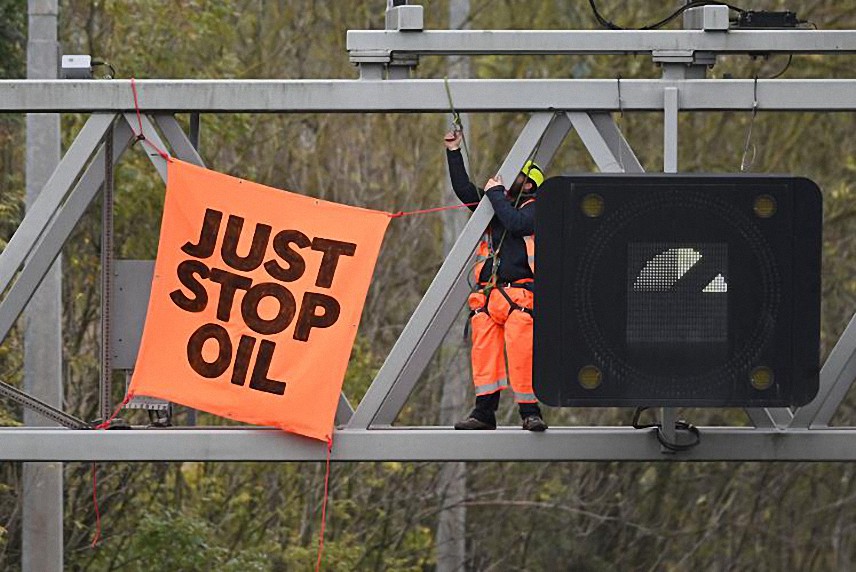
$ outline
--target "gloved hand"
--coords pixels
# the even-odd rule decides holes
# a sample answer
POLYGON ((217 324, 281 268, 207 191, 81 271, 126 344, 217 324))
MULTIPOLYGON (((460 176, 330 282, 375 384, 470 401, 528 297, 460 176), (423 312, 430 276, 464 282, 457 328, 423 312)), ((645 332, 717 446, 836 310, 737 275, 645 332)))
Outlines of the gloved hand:
POLYGON ((444 144, 448 150, 452 151, 460 149, 462 138, 462 132, 458 130, 454 130, 449 132, 445 134, 444 139, 444 144))
POLYGON ((498 174, 489 179, 485 186, 484 190, 487 191, 492 188, 498 186, 503 186, 502 177, 498 174))

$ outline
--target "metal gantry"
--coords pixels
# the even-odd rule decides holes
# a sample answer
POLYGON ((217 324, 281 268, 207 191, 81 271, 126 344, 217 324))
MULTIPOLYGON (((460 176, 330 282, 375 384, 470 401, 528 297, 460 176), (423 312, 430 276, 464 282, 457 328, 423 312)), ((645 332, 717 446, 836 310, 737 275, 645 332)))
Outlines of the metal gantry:
MULTIPOLYGON (((569 132, 576 132, 601 172, 642 172, 642 167, 610 114, 619 111, 656 111, 664 114, 664 172, 678 171, 678 113, 715 110, 774 111, 856 111, 856 79, 699 80, 718 54, 795 53, 839 54, 856 52, 856 31, 767 30, 761 31, 454 31, 430 32, 387 30, 348 33, 351 60, 360 67, 361 80, 143 80, 136 82, 146 137, 178 158, 200 165, 204 163, 174 117, 174 113, 302 113, 449 112, 444 80, 405 78, 421 57, 444 54, 649 54, 663 66, 663 79, 448 80, 458 111, 470 113, 517 111, 531 114, 498 171, 505 180, 512 180, 523 162, 537 146, 536 160, 546 167, 569 132)), ((339 406, 333 461, 637 460, 856 460, 856 428, 827 426, 856 376, 856 316, 850 322, 821 370, 819 396, 800 409, 747 409, 754 427, 701 427, 702 442, 691 450, 665 455, 653 432, 626 427, 552 427, 543 435, 504 427, 492 432, 456 432, 447 427, 400 427, 393 424, 459 311, 469 289, 466 276, 476 244, 494 213, 484 199, 470 218, 361 402, 353 410, 344 395, 339 406)), ((105 180, 106 136, 112 140, 111 166, 133 144, 137 125, 129 80, 103 81, 0 81, 0 112, 85 112, 92 113, 0 257, 0 340, 4 339, 105 180)), ((266 428, 91 430, 25 427, 0 429, 0 460, 126 461, 143 460, 260 461, 324 461, 325 444, 266 428)), ((165 179, 165 160, 146 148, 154 168, 165 179)), ((3 393, 25 400, 4 385, 3 393)), ((131 327, 115 320, 113 328, 131 327)))

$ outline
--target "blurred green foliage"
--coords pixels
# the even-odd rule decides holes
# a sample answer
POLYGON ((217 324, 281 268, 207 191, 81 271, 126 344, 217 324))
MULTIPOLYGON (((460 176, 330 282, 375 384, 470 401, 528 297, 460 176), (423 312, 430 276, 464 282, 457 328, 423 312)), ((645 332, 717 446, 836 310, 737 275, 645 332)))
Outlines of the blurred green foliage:
MULTIPOLYGON (((854 474, 850 464, 669 463, 488 463, 467 465, 467 570, 846 570, 854 568, 854 474)), ((100 464, 98 485, 104 535, 98 550, 89 549, 95 520, 90 465, 66 464, 65 534, 66 564, 70 570, 313 570, 317 552, 324 474, 321 464, 183 463, 100 464)), ((169 3, 138 0, 62 0, 60 36, 65 53, 88 53, 111 62, 120 78, 356 78, 344 46, 346 29, 383 28, 383 1, 317 2, 290 0, 181 0, 169 3)), ((449 119, 441 114, 214 114, 202 116, 201 154, 215 170, 327 199, 389 211, 436 207, 443 196, 446 175, 440 139, 449 119)), ((435 530, 442 492, 438 490, 438 463, 333 463, 324 558, 324 570, 432 570, 435 565, 435 530)), ((856 307, 856 275, 853 114, 759 113, 753 128, 756 172, 788 172, 812 177, 824 189, 823 352, 826 356, 856 307)), ((395 219, 390 226, 368 297, 344 390, 356 405, 442 262, 442 219, 430 216, 395 219)), ((97 416, 100 206, 95 203, 64 249, 65 408, 86 419, 97 416)), ((156 252, 164 187, 145 157, 135 147, 117 167, 115 207, 116 255, 121 258, 152 258, 156 252)), ((526 57, 481 56, 472 58, 472 77, 657 78, 661 71, 645 56, 526 57)), ((680 117, 680 168, 690 172, 738 170, 750 113, 689 113, 680 117)), ((471 29, 575 29, 596 27, 585 1, 470 0, 471 29)), ((23 217, 23 117, 3 115, 0 119, 0 249, 23 217)), ((527 118, 523 113, 474 114, 468 137, 473 154, 472 175, 479 184, 494 172, 527 118)), ((435 358, 398 421, 406 425, 434 424, 449 360, 467 349, 458 330, 448 333, 451 348, 435 358)), ((0 569, 16 569, 20 560, 20 465, 0 464, 0 569)), ((26 4, 23 0, 0 0, 0 79, 25 76, 26 4)), ((658 171, 662 162, 662 116, 649 113, 628 113, 615 117, 645 167, 658 171)), ((854 2, 769 0, 752 6, 794 9, 823 29, 856 28, 854 2)), ((796 56, 783 77, 853 77, 853 56, 796 56)), ((669 7, 642 1, 600 0, 601 12, 620 24, 634 27, 663 17, 669 7)), ((785 56, 765 58, 724 57, 710 73, 711 77, 768 77, 783 69, 785 56)), ((551 424, 628 424, 628 410, 548 410, 551 424)), ((571 135, 550 167, 550 174, 595 169, 580 142, 571 135)), ((18 332, 0 345, 0 380, 19 383, 22 365, 18 332)), ((692 410, 684 413, 695 423, 747 424, 740 410, 692 410)), ((448 1, 425 1, 426 28, 446 28, 448 1)), ((444 77, 447 63, 441 58, 422 58, 418 77, 444 77)), ((62 135, 67 146, 85 118, 67 114, 62 135)), ((15 424, 21 411, 0 403, 0 425, 15 424)), ((849 396, 835 422, 853 424, 855 400, 849 396)), ((200 413, 199 425, 233 424, 200 413)), ((504 422, 515 423, 513 409, 503 403, 504 422)), ((189 412, 179 407, 174 421, 185 424, 189 412)))

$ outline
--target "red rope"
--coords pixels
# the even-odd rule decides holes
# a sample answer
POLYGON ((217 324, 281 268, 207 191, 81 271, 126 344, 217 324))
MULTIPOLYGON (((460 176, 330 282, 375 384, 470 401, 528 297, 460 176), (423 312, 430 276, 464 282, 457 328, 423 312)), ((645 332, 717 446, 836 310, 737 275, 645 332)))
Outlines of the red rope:
MULTIPOLYGON (((97 495, 97 463, 92 463, 92 494, 94 509, 96 520, 96 529, 90 545, 91 548, 96 548, 101 538, 101 517, 97 495)), ((128 392, 122 401, 110 416, 110 417, 101 423, 95 426, 95 430, 108 430, 112 422, 123 408, 129 403, 133 396, 133 392, 128 392)))
POLYGON ((138 122, 139 128, 139 132, 136 136, 141 137, 143 133, 143 128, 140 109, 138 101, 138 96, 135 83, 135 78, 130 78, 131 86, 134 102, 135 110, 138 122))
POLYGON ((92 494, 96 520, 96 530, 90 546, 93 550, 99 543, 101 535, 101 517, 97 497, 97 464, 92 462, 92 481, 93 485, 92 494))
POLYGON ((326 510, 328 498, 328 491, 330 471, 330 460, 333 444, 332 435, 328 440, 327 446, 326 467, 324 486, 324 493, 322 505, 322 519, 319 537, 319 544, 318 553, 315 571, 319 572, 321 564, 323 552, 325 527, 326 525, 326 510))
POLYGON ((138 96, 134 78, 132 77, 130 81, 133 95, 135 110, 139 127, 139 132, 135 134, 136 140, 142 141, 145 144, 152 148, 159 156, 168 161, 171 159, 169 155, 147 139, 144 133, 140 107, 138 100, 138 96))
POLYGON ((405 216, 430 213, 473 206, 478 205, 477 201, 472 203, 466 203, 459 205, 452 205, 419 210, 411 211, 399 211, 395 213, 387 213, 392 218, 397 218, 405 216))
POLYGON ((128 392, 122 401, 110 416, 110 417, 95 427, 96 430, 105 429, 109 429, 111 423, 119 413, 121 409, 125 407, 133 397, 133 392, 128 392))

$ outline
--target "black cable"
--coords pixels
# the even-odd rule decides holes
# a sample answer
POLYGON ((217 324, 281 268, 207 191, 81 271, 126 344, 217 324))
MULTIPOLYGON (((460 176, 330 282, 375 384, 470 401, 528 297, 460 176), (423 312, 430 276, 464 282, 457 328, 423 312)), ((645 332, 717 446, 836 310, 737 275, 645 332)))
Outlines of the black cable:
POLYGON ((596 5, 594 0, 589 0, 590 5, 596 19, 599 24, 603 27, 614 30, 623 29, 610 21, 606 20, 600 13, 596 5))
POLYGON ((596 5, 595 0, 588 0, 594 14, 595 18, 601 26, 609 29, 616 30, 636 29, 637 30, 649 30, 658 29, 672 21, 688 9, 708 5, 723 5, 736 12, 742 13, 746 10, 718 0, 696 0, 689 2, 659 21, 639 28, 626 28, 618 25, 603 17, 596 5))
POLYGON ((776 79, 783 75, 789 68, 791 64, 793 57, 792 52, 788 57, 787 61, 783 68, 775 74, 769 77, 763 79, 776 79))
POLYGON ((700 431, 692 424, 684 420, 675 420, 675 429, 686 431, 693 435, 693 440, 685 444, 679 444, 666 440, 661 423, 639 424, 640 415, 649 407, 639 407, 635 410, 632 422, 633 429, 641 429, 656 428, 655 435, 660 444, 665 448, 674 452, 679 452, 688 450, 696 446, 700 443, 700 431))

